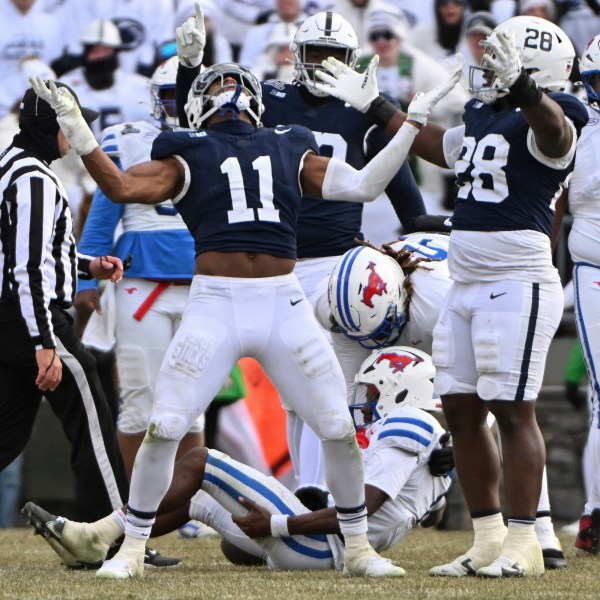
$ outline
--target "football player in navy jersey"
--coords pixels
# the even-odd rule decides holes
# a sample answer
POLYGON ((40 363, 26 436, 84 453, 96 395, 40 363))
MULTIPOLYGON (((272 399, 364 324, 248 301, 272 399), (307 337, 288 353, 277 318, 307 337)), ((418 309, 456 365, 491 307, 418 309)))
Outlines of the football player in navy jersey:
MULTIPOLYGON (((422 157, 441 166, 455 168, 459 189, 450 238, 449 265, 453 282, 434 331, 433 356, 437 368, 436 389, 442 396, 444 410, 453 438, 458 473, 473 521, 475 539, 472 548, 449 564, 432 568, 431 574, 451 576, 478 575, 493 577, 540 575, 544 570, 542 552, 533 530, 545 459, 545 447, 535 416, 535 402, 541 386, 546 354, 562 314, 562 293, 558 273, 552 263, 550 240, 554 218, 554 205, 572 172, 577 139, 588 118, 584 106, 575 98, 562 93, 573 65, 574 49, 564 32, 549 21, 520 15, 501 23, 483 43, 486 49, 482 62, 485 84, 481 89, 470 88, 475 97, 465 105, 464 125, 447 131, 433 125, 422 130, 412 149, 422 157), (499 423, 503 450, 503 468, 508 510, 508 532, 502 518, 499 494, 500 459, 485 420, 490 410, 499 423)), ((319 72, 320 89, 387 120, 390 134, 407 118, 379 97, 374 76, 376 60, 362 77, 332 58, 324 63, 330 72, 319 72)))
MULTIPOLYGON (((151 160, 121 171, 99 147, 71 95, 38 78, 31 80, 36 93, 53 106, 64 134, 104 193, 116 202, 155 204, 171 198, 195 240, 195 275, 182 322, 167 351, 157 381, 154 403, 147 434, 135 460, 125 526, 126 537, 118 553, 98 570, 97 577, 123 579, 143 574, 144 549, 160 502, 171 480, 178 442, 216 394, 236 361, 243 356, 257 357, 285 400, 286 408, 304 418, 322 440, 329 488, 335 501, 345 544, 345 572, 350 575, 375 576, 401 576, 405 572, 379 556, 368 543, 362 468, 351 419, 347 410, 343 374, 293 271, 296 257, 296 225, 303 192, 333 200, 370 201, 381 193, 405 159, 415 135, 426 121, 432 107, 457 83, 460 71, 426 94, 418 94, 409 107, 407 121, 387 146, 360 171, 341 161, 317 155, 315 136, 305 127, 290 125, 270 129, 261 127, 262 102, 260 85, 250 71, 232 63, 210 67, 194 81, 185 110, 193 129, 161 132, 153 144, 151 160)), ((93 547, 93 537, 80 541, 93 547)))
MULTIPOLYGON (((264 126, 295 123, 307 127, 314 133, 321 156, 333 156, 359 169, 390 140, 381 127, 374 127, 371 118, 341 101, 315 88, 314 83, 316 69, 322 68, 320 63, 329 56, 335 56, 353 69, 360 54, 357 35, 350 23, 340 15, 332 12, 320 12, 306 19, 298 28, 291 46, 295 59, 295 81, 292 85, 271 79, 261 84, 265 109, 262 118, 264 126)), ((347 202, 333 204, 313 195, 305 194, 302 200, 297 232, 297 262, 295 272, 321 324, 328 330, 327 285, 328 277, 340 256, 357 245, 356 238, 361 239, 362 204, 347 202)), ((319 438, 293 414, 288 414, 288 437, 299 487, 298 496, 309 503, 320 495, 313 485, 324 477, 319 438)), ((183 68, 179 69, 177 82, 179 105, 182 110, 190 83, 200 67, 203 52, 204 28, 201 9, 196 3, 196 16, 188 19, 177 31, 177 51, 183 68)), ((425 213, 424 204, 408 163, 404 162, 385 190, 404 229, 412 218, 425 213)))

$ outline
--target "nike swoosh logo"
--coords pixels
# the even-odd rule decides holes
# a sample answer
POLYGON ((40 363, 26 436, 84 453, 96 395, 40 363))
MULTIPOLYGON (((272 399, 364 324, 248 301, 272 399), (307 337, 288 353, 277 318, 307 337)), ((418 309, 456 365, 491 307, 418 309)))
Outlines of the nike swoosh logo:
POLYGON ((492 300, 499 297, 504 295, 508 293, 507 292, 503 292, 503 293, 496 294, 492 293, 490 295, 490 299, 492 300))
POLYGON ((290 129, 292 128, 288 128, 284 129, 276 129, 274 130, 276 134, 284 134, 292 130, 290 129))
POLYGON ((304 299, 305 298, 301 298, 297 300, 294 300, 296 301, 290 300, 291 307, 296 305, 304 299))

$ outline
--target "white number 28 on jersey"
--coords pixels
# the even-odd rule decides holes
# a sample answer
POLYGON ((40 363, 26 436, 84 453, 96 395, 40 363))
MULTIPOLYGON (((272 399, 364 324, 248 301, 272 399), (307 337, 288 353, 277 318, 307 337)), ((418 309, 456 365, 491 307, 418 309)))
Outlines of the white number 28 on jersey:
POLYGON ((506 139, 500 134, 488 134, 477 142, 473 136, 464 136, 461 157, 456 161, 455 170, 457 175, 465 175, 469 177, 469 168, 472 181, 464 181, 458 192, 458 197, 466 200, 470 192, 477 202, 500 203, 508 197, 508 188, 505 171, 510 146, 506 139))

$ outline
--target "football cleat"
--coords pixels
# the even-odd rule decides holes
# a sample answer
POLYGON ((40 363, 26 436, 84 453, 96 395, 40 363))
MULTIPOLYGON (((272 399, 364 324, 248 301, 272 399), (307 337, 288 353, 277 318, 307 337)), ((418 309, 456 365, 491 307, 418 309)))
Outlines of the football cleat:
POLYGON ((541 576, 544 572, 544 563, 541 546, 537 543, 529 545, 521 545, 518 549, 506 547, 502 555, 488 565, 478 569, 477 576, 496 578, 503 577, 524 577, 541 576))
POLYGON ((525 568, 518 563, 507 557, 501 556, 488 566, 478 569, 476 573, 478 576, 494 578, 507 577, 523 577, 526 575, 525 568))
POLYGON ((381 556, 367 543, 362 546, 350 548, 346 546, 345 553, 343 575, 348 576, 377 577, 402 577, 406 574, 404 569, 395 565, 388 559, 381 556))
POLYGON ((90 524, 73 522, 49 513, 32 502, 28 502, 22 510, 37 533, 43 536, 44 538, 58 555, 63 563, 70 568, 79 569, 97 569, 104 559, 108 550, 108 544, 101 542, 96 534, 90 531, 90 524))
POLYGON ((584 556, 590 554, 598 554, 600 547, 600 509, 594 509, 591 514, 582 516, 579 523, 579 531, 575 540, 576 554, 580 556, 584 556))
POLYGON ((466 555, 461 555, 450 563, 434 567, 429 570, 429 575, 434 576, 458 577, 471 576, 476 575, 477 568, 472 559, 466 555))
POLYGON ((562 569, 567 567, 567 561, 564 552, 560 548, 548 548, 542 549, 544 564, 545 569, 549 570, 562 569))
POLYGON ((96 577, 101 578, 122 580, 142 576, 144 572, 144 562, 145 556, 143 548, 127 547, 120 549, 118 553, 110 560, 106 560, 96 573, 96 577))

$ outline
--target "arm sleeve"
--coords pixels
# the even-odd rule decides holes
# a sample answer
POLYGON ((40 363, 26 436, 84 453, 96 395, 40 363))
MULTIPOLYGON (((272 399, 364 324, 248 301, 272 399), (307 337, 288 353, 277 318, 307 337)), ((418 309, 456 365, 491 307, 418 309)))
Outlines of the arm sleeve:
POLYGON ((334 158, 330 160, 326 170, 322 187, 322 196, 327 199, 360 202, 367 202, 372 201, 383 192, 402 165, 406 158, 419 129, 405 122, 384 149, 380 152, 362 169, 358 171, 349 165, 334 158))
MULTIPOLYGON (((123 214, 124 206, 113 203, 98 187, 95 192, 78 247, 79 252, 90 257, 102 256, 111 254, 114 243, 114 233, 117 225, 123 214)), ((97 288, 98 284, 96 280, 80 274, 78 282, 78 291, 97 288)))
POLYGON ((465 129, 464 124, 456 127, 446 130, 443 137, 443 153, 448 167, 453 169, 458 158, 459 153, 462 146, 462 142, 464 137, 465 129))
POLYGON ((200 73, 200 66, 191 68, 186 67, 179 63, 177 71, 176 82, 176 108, 180 127, 186 128, 190 126, 184 108, 187 101, 188 94, 192 84, 197 75, 200 73))
POLYGON ((21 178, 14 183, 14 196, 17 207, 14 275, 17 286, 22 315, 36 349, 57 347, 53 331, 50 309, 50 284, 44 270, 44 264, 47 259, 46 253, 54 228, 54 212, 56 207, 57 189, 51 178, 38 174, 21 178))
MULTIPOLYGON (((412 220, 417 217, 426 214, 426 210, 420 190, 413 175, 409 162, 405 160, 399 170, 394 176, 385 190, 404 231, 408 229, 412 220)), ((366 154, 369 159, 382 149, 389 142, 390 136, 378 126, 370 130, 366 139, 366 154)))

